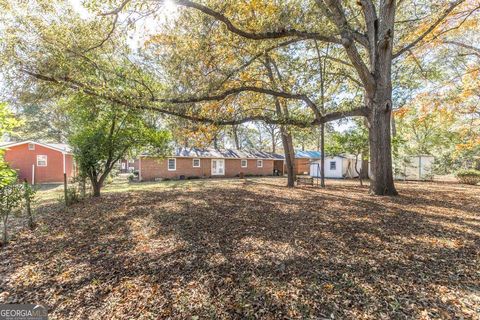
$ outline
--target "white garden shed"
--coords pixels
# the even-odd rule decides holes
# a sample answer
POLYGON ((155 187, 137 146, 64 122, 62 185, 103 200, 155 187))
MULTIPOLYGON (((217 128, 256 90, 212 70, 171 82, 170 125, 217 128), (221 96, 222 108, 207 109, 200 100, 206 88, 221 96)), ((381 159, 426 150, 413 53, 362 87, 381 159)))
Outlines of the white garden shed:
MULTIPOLYGON (((325 157, 325 178, 352 178, 359 177, 355 169, 355 157, 351 156, 335 156, 331 157, 325 157)), ((310 163, 310 176, 315 177, 320 177, 320 170, 321 160, 315 160, 310 163)), ((362 163, 360 158, 357 163, 357 168, 360 173, 362 163)))
POLYGON ((418 155, 414 156, 403 157, 402 161, 397 161, 394 169, 395 173, 395 178, 399 180, 433 180, 434 175, 433 173, 434 157, 429 155, 418 155))

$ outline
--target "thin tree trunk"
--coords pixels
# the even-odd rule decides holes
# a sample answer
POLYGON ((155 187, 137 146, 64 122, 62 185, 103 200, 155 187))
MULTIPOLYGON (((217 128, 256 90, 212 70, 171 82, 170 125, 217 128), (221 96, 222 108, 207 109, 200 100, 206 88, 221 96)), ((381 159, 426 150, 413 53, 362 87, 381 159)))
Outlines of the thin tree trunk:
POLYGON ((358 171, 358 154, 356 154, 355 157, 355 171, 357 174, 359 179, 360 185, 361 186, 363 186, 362 175, 361 177, 361 172, 358 171))
POLYGON ((241 149, 238 136, 238 127, 235 125, 233 125, 232 128, 232 132, 234 139, 235 147, 238 151, 239 150, 241 149))
POLYGON ((397 133, 396 126, 396 124, 394 114, 395 113, 391 112, 391 126, 392 138, 395 138, 397 133))
POLYGON ((100 197, 101 195, 101 187, 100 183, 95 181, 96 182, 92 181, 93 197, 100 197))
POLYGON ((285 128, 281 128, 282 140, 284 151, 286 165, 287 173, 287 187, 293 188, 295 185, 295 178, 296 178, 293 145, 292 135, 288 133, 285 128))
POLYGON ((86 195, 86 179, 87 178, 83 177, 81 179, 80 185, 81 183, 81 195, 82 199, 85 199, 86 195))
POLYGON ((213 140, 214 145, 214 149, 218 150, 218 143, 217 134, 215 134, 213 140))
POLYGON ((275 153, 276 151, 276 141, 275 134, 274 130, 271 134, 272 140, 272 153, 275 153))
MULTIPOLYGON (((284 149, 285 159, 287 171, 287 187, 292 188, 295 186, 295 180, 296 176, 295 169, 295 157, 293 145, 293 141, 292 136, 288 129, 285 125, 281 125, 280 129, 282 140, 282 144, 284 149)), ((275 105, 277 116, 280 118, 284 117, 288 119, 288 107, 283 101, 283 106, 279 99, 275 97, 275 105)), ((276 83, 275 78, 273 74, 271 64, 275 67, 277 66, 273 62, 267 54, 265 66, 268 72, 268 75, 273 86, 276 87, 276 83)), ((278 69, 276 69, 277 74, 281 83, 282 80, 280 73, 278 69)))
POLYGON ((364 153, 361 154, 361 159, 362 163, 361 164, 361 168, 360 175, 362 179, 369 179, 369 169, 368 158, 366 154, 364 153))
MULTIPOLYGON (((322 59, 318 45, 318 43, 316 40, 314 41, 318 59, 319 64, 320 86, 320 110, 323 116, 325 112, 325 83, 326 63, 327 63, 326 59, 322 59)), ((321 166, 320 170, 321 182, 320 184, 323 189, 325 186, 325 138, 325 125, 323 122, 320 126, 321 159, 321 166)), ((329 47, 327 44, 326 52, 328 55, 329 47)))
POLYGON ((93 197, 100 197, 101 189, 101 184, 100 184, 98 179, 98 175, 96 172, 92 172, 89 176, 90 182, 91 182, 92 192, 93 197))
POLYGON ((33 230, 34 226, 33 216, 32 213, 30 199, 30 195, 29 195, 27 190, 28 186, 28 183, 25 178, 24 185, 24 193, 25 203, 26 213, 28 221, 28 227, 33 230))
MULTIPOLYGON (((320 127, 319 133, 317 139, 317 144, 316 151, 321 151, 321 131, 322 131, 320 127)), ((323 123, 322 125, 324 125, 323 123)))
POLYGON ((321 124, 320 128, 321 132, 320 134, 321 148, 320 154, 321 158, 321 165, 320 170, 321 182, 320 184, 323 189, 325 186, 325 139, 324 134, 325 128, 324 124, 321 124))
POLYGON ((3 238, 2 242, 4 246, 6 246, 8 237, 7 234, 7 226, 8 218, 8 214, 4 217, 3 222, 3 228, 4 226, 3 234, 3 238))

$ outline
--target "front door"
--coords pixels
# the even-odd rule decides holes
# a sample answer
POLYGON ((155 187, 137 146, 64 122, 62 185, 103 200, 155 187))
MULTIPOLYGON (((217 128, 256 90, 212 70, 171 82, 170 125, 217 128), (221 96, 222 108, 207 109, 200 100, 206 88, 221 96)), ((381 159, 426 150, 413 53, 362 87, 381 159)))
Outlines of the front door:
POLYGON ((225 173, 225 164, 224 159, 212 159, 212 166, 211 171, 212 169, 212 175, 224 175, 225 173))

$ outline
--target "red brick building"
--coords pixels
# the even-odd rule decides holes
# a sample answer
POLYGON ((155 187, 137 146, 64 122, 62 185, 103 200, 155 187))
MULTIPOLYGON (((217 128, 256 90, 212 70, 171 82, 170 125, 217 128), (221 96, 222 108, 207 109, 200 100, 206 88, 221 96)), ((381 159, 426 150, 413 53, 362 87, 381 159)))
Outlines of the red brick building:
POLYGON ((139 177, 141 181, 150 181, 164 179, 179 179, 193 177, 203 178, 216 177, 235 177, 240 175, 241 173, 246 176, 263 176, 274 175, 274 168, 283 168, 283 156, 271 153, 256 151, 222 150, 190 148, 177 149, 172 157, 162 158, 153 157, 146 155, 139 156, 139 177))
POLYGON ((28 182, 33 184, 52 183, 62 183, 64 171, 67 174, 67 178, 72 178, 75 172, 73 156, 69 147, 64 144, 57 144, 43 143, 32 141, 23 141, 25 142, 7 143, 0 145, 0 149, 4 149, 4 155, 5 161, 9 164, 11 168, 17 171, 20 180, 27 179, 28 182))

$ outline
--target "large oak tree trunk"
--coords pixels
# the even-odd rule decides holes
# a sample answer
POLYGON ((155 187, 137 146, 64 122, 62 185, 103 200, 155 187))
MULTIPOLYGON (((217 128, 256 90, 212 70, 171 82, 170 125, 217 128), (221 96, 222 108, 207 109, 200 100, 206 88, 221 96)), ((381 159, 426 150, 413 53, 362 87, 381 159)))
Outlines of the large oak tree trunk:
POLYGON ((371 111, 368 117, 369 129, 369 140, 371 168, 371 175, 370 193, 377 195, 398 195, 394 185, 391 149, 391 129, 390 125, 392 105, 391 104, 391 86, 385 86, 377 89, 374 95, 369 99, 367 97, 367 105, 371 111))

